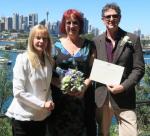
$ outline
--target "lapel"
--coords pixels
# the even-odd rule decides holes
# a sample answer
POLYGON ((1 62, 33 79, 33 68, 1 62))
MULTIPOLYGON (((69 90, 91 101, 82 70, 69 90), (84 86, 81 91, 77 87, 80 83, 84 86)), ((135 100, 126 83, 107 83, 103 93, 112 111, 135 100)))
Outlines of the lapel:
POLYGON ((98 55, 98 59, 105 61, 107 61, 107 55, 105 43, 106 33, 103 33, 99 39, 97 40, 99 40, 98 43, 99 43, 97 49, 98 54, 97 52, 98 55))
MULTIPOLYGON (((45 64, 46 66, 44 68, 44 72, 46 75, 46 77, 47 81, 46 79, 47 85, 51 85, 50 84, 52 74, 52 70, 51 72, 52 68, 51 65, 48 59, 47 55, 45 55, 45 64)), ((50 86, 46 86, 48 87, 50 86)))
POLYGON ((117 63, 118 60, 122 53, 125 46, 120 46, 121 42, 121 41, 123 38, 123 37, 128 33, 119 28, 119 30, 117 34, 117 36, 119 40, 116 46, 117 46, 116 50, 114 54, 113 62, 111 63, 115 63, 113 64, 117 63))

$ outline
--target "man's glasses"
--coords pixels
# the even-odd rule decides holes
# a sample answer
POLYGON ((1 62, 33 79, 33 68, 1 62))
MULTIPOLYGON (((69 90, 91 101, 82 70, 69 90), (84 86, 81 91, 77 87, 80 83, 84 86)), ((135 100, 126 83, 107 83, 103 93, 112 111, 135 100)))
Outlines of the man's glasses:
POLYGON ((117 14, 113 14, 115 15, 111 15, 103 16, 103 17, 108 20, 112 18, 111 17, 114 19, 118 19, 119 15, 117 14))

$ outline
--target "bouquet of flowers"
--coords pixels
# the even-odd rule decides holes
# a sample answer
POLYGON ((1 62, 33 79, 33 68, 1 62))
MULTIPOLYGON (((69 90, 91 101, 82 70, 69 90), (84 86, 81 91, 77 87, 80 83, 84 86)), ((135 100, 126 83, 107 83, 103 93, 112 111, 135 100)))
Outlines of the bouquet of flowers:
POLYGON ((58 72, 60 76, 61 73, 61 89, 64 94, 66 94, 75 90, 75 91, 79 91, 80 92, 85 88, 84 79, 84 74, 82 72, 75 69, 72 69, 64 70, 58 67, 56 69, 57 74, 58 72))

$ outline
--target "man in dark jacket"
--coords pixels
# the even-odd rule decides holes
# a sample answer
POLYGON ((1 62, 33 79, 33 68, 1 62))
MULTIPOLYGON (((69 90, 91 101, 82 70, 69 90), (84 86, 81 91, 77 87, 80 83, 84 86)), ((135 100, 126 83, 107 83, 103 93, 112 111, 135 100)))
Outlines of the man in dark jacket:
MULTIPOLYGON (((135 112, 135 102, 136 98, 135 93, 135 87, 143 76, 144 74, 145 68, 143 55, 140 41, 139 37, 131 33, 127 32, 123 30, 118 26, 121 18, 121 11, 118 5, 114 3, 110 3, 105 5, 102 10, 102 20, 106 27, 106 32, 95 38, 94 41, 96 45, 97 51, 97 59, 112 63, 117 65, 124 66, 124 71, 122 77, 121 83, 119 84, 107 85, 96 83, 95 99, 97 106, 97 120, 99 124, 100 122, 102 127, 101 130, 104 136, 109 136, 109 128, 111 124, 111 120, 113 115, 117 118, 119 125, 119 136, 137 136, 137 120, 135 112)), ((110 75, 105 75, 108 76, 110 75)))

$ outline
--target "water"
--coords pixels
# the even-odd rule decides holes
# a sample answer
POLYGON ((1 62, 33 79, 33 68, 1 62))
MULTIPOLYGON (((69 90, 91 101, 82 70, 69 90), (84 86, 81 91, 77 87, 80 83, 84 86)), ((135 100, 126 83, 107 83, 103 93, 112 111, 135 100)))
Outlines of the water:
MULTIPOLYGON (((12 62, 10 66, 9 64, 7 67, 9 71, 8 72, 8 79, 11 80, 12 80, 13 76, 13 66, 14 68, 16 58, 18 54, 17 52, 13 52, 9 51, 10 52, 6 51, 1 51, 0 49, 0 56, 4 56, 3 55, 8 53, 9 54, 9 58, 12 62)), ((2 109, 2 113, 5 113, 13 98, 14 97, 8 97, 4 104, 3 103, 2 109)), ((2 65, 1 68, 6 68, 6 65, 2 65)))
MULTIPOLYGON (((15 61, 18 54, 18 52, 14 52, 10 51, 9 52, 5 51, 1 51, 0 49, 0 56, 2 56, 6 53, 8 53, 10 57, 10 59, 12 62, 13 63, 9 66, 10 70, 10 77, 8 77, 12 80, 13 73, 12 73, 14 65, 15 65, 15 61)), ((4 103, 3 107, 4 106, 3 108, 5 113, 5 111, 6 111, 12 100, 12 97, 8 98, 8 100, 4 103)), ((150 54, 144 54, 145 63, 148 64, 150 64, 150 54)), ((116 122, 115 118, 114 120, 113 118, 112 122, 116 122)))
POLYGON ((150 64, 150 54, 144 54, 145 65, 146 64, 150 64))
POLYGON ((10 55, 9 56, 9 60, 10 60, 13 62, 8 66, 10 70, 10 77, 8 78, 12 79, 12 71, 15 64, 15 61, 18 54, 18 52, 4 51, 0 50, 0 56, 4 56, 6 54, 10 55))
MULTIPOLYGON (((18 52, 16 52, 8 51, 10 52, 6 51, 7 52, 3 51, 0 50, 0 56, 2 56, 6 53, 8 53, 10 57, 10 59, 12 62, 11 66, 10 64, 10 69, 12 70, 14 66, 16 58, 18 54, 18 52)), ((150 54, 144 54, 145 63, 148 64, 150 64, 150 54)), ((0 43, 1 43, 1 42, 0 41, 0 43)))
POLYGON ((17 42, 9 41, 0 41, 0 46, 11 45, 15 45, 16 43, 17 42))
MULTIPOLYGON (((6 51, 7 52, 3 51, 0 50, 0 56, 2 56, 6 53, 8 53, 10 57, 10 59, 12 62, 12 64, 10 66, 11 72, 13 68, 15 63, 16 58, 18 54, 18 52, 16 52, 8 51, 10 52, 6 51)), ((145 63, 148 64, 150 64, 150 54, 144 54, 145 63)))

